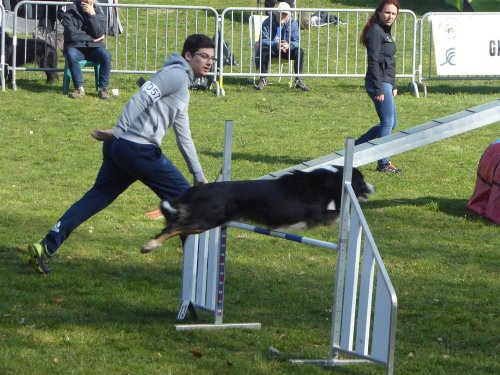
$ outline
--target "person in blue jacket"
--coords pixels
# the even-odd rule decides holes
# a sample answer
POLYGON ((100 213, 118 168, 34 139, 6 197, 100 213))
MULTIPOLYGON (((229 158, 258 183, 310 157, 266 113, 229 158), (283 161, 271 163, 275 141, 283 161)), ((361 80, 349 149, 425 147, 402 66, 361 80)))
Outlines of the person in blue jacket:
POLYGON ((214 41, 204 34, 193 34, 185 40, 182 55, 172 54, 161 69, 141 86, 141 90, 132 97, 125 106, 115 126, 110 130, 95 129, 91 134, 97 141, 103 141, 103 160, 94 184, 83 197, 69 208, 40 242, 29 244, 28 249, 32 264, 37 272, 44 274, 50 274, 52 257, 70 234, 82 223, 108 206, 133 183, 138 180, 145 184, 162 200, 170 200, 183 194, 191 185, 171 161, 164 155, 160 147, 163 139, 171 127, 175 135, 178 147, 186 162, 195 184, 207 184, 191 135, 188 111, 190 96, 189 87, 196 77, 204 77, 210 73, 214 59, 214 41))
MULTIPOLYGON (((400 7, 398 0, 381 0, 374 13, 367 22, 363 30, 360 40, 365 45, 367 52, 367 71, 365 77, 365 88, 368 95, 373 101, 380 123, 372 127, 364 134, 354 141, 356 145, 389 135, 397 127, 397 117, 394 97, 398 94, 395 80, 396 74, 396 45, 391 35, 391 28, 398 14, 400 7)), ((378 161, 377 171, 396 174, 402 171, 395 167, 386 157, 378 161)))
POLYGON ((291 18, 291 9, 289 4, 281 1, 278 5, 277 10, 273 12, 273 15, 266 18, 262 24, 262 33, 260 45, 256 47, 256 65, 259 70, 260 67, 261 77, 258 83, 255 87, 256 90, 263 90, 267 84, 265 75, 268 71, 270 58, 279 56, 286 61, 289 59, 294 61, 294 72, 296 76, 295 87, 304 91, 308 91, 311 89, 301 81, 300 76, 303 70, 304 51, 299 44, 299 26, 297 22, 291 18))

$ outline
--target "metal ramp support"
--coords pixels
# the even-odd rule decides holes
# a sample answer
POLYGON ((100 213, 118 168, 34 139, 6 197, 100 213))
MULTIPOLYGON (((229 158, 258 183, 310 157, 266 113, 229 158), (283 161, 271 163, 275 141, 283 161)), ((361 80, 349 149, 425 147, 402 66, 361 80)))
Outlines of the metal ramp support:
MULTIPOLYGON (((354 155, 353 166, 358 167, 380 159, 401 153, 457 135, 500 121, 500 98, 489 103, 475 107, 404 130, 354 147, 354 155)), ((326 165, 344 165, 345 149, 337 152, 260 177, 260 179, 273 179, 296 170, 306 171, 326 165)))

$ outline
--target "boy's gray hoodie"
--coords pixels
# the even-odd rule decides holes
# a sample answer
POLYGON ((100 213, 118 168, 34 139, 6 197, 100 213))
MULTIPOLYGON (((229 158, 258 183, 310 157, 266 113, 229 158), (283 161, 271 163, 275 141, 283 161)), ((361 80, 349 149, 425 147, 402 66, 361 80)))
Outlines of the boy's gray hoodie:
POLYGON ((128 101, 116 125, 111 131, 116 138, 122 138, 136 143, 160 145, 169 128, 173 128, 179 149, 196 181, 201 183, 205 179, 192 138, 189 124, 188 107, 190 98, 189 87, 195 78, 191 67, 183 57, 178 54, 172 54, 166 62, 162 69, 157 72, 142 86, 141 90, 128 101))

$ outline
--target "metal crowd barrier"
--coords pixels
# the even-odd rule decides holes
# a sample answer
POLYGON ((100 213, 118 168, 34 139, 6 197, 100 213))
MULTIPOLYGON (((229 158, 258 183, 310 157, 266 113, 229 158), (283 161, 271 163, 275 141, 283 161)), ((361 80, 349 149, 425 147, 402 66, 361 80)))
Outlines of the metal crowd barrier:
MULTIPOLYGON (((218 33, 218 14, 216 10, 209 7, 193 6, 118 4, 98 3, 103 10, 109 14, 117 13, 120 25, 121 33, 108 24, 108 32, 105 39, 106 47, 112 54, 112 66, 111 73, 152 74, 162 67, 169 55, 174 52, 181 52, 185 38, 194 33, 201 33, 215 37, 218 33)), ((46 30, 41 37, 37 26, 28 27, 28 18, 19 16, 28 14, 27 8, 29 5, 31 15, 47 14, 48 6, 60 8, 72 2, 21 1, 14 9, 15 16, 13 27, 13 32, 16 37, 23 32, 23 37, 32 38, 36 35, 57 44, 61 44, 62 34, 62 29, 59 20, 53 30, 46 30)), ((41 68, 25 60, 23 66, 12 66, 13 80, 13 88, 16 89, 16 71, 46 71, 51 69, 41 68)), ((65 59, 61 58, 57 68, 52 70, 62 71, 65 59)), ((215 64, 213 76, 217 70, 217 64, 215 64)), ((215 39, 217 48, 219 38, 215 39)))
POLYGON ((42 53, 49 54, 48 45, 55 47, 62 46, 62 28, 58 27, 55 16, 60 8, 70 3, 52 1, 48 2, 42 2, 20 1, 7 15, 6 20, 6 30, 13 33, 12 50, 12 57, 11 61, 6 61, 12 78, 11 86, 16 91, 16 72, 20 70, 27 71, 52 71, 63 70, 56 67, 41 67, 36 63, 35 59, 29 59, 28 56, 42 53), (18 48, 20 38, 34 40, 31 46, 31 50, 28 52, 28 43, 25 43, 23 48, 18 48), (22 58, 18 58, 18 54, 22 54, 22 58), (52 13, 54 17, 48 15, 52 13), (51 20, 55 20, 52 24, 51 20), (18 66, 17 62, 21 62, 18 66))
MULTIPOLYGON (((116 28, 108 27, 106 46, 112 54, 112 73, 151 74, 160 69, 170 53, 180 51, 185 38, 192 33, 202 33, 215 37, 217 46, 222 39, 226 48, 218 48, 219 60, 211 74, 216 80, 217 94, 225 94, 222 85, 225 77, 259 77, 261 68, 255 64, 255 37, 261 35, 255 33, 257 23, 249 23, 272 11, 272 8, 227 8, 219 15, 215 9, 209 7, 193 6, 118 4, 109 4, 104 2, 99 4, 107 14, 117 14, 121 32, 116 32, 116 28), (232 54, 231 62, 225 62, 224 49, 232 54)), ((368 9, 345 9, 293 8, 292 15, 300 25, 300 46, 304 51, 304 69, 300 77, 328 77, 359 78, 364 77, 366 69, 366 50, 359 40, 363 27, 374 10, 368 9)), ((49 24, 49 7, 57 10, 71 2, 41 1, 21 1, 14 9, 13 27, 14 41, 18 37, 31 38, 36 37, 62 47, 62 27, 58 20, 52 28, 39 28, 41 24, 49 24), (39 20, 34 22, 28 15, 39 20)), ((418 96, 416 80, 417 20, 415 14, 408 10, 401 10, 391 32, 397 44, 397 78, 409 78, 412 91, 418 96)), ((64 59, 60 58, 57 68, 41 68, 25 60, 19 67, 14 64, 9 68, 12 72, 12 87, 16 89, 16 71, 63 71, 64 59)), ((291 61, 271 60, 269 77, 294 77, 291 61)))
MULTIPOLYGON (((364 77, 367 68, 366 57, 366 50, 359 39, 365 24, 374 11, 370 9, 321 9, 293 8, 292 15, 299 24, 301 30, 299 43, 304 52, 304 69, 300 77, 328 77, 359 78, 364 77)), ((255 77, 260 75, 260 68, 254 59, 259 47, 254 42, 262 35, 257 33, 254 20, 266 16, 274 8, 226 8, 221 15, 221 32, 222 38, 234 55, 238 64, 219 67, 220 71, 220 83, 222 87, 224 77, 255 77)), ((397 44, 397 77, 410 79, 411 89, 418 95, 415 78, 416 66, 417 17, 411 10, 401 10, 392 30, 392 34, 397 44)), ((282 65, 292 63, 284 58, 270 63, 268 77, 295 77, 293 69, 281 69, 282 65)))
POLYGON ((5 32, 4 28, 5 22, 5 10, 3 4, 0 3, 0 43, 1 41, 0 50, 0 75, 1 73, 0 82, 2 91, 5 91, 5 74, 6 70, 5 57, 5 32))

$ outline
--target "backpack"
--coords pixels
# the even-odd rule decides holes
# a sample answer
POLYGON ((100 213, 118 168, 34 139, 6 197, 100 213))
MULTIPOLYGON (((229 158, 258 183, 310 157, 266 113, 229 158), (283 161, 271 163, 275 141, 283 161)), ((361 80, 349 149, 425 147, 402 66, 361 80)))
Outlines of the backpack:
POLYGON ((223 50, 223 60, 222 62, 224 66, 233 66, 238 65, 233 54, 229 48, 228 44, 224 41, 221 41, 222 46, 223 50))
POLYGON ((190 88, 194 90, 203 90, 210 89, 211 86, 214 81, 214 76, 210 75, 209 76, 196 78, 191 85, 190 88))
MULTIPOLYGON (((196 78, 190 86, 191 87, 188 88, 197 90, 200 89, 209 89, 212 84, 214 81, 214 76, 208 76, 204 77, 196 78)), ((142 87, 146 81, 145 77, 140 77, 136 82, 139 87, 142 87)))
MULTIPOLYGON (((222 65, 227 66, 231 66, 238 65, 233 53, 231 51, 228 45, 225 41, 220 38, 219 39, 219 44, 217 45, 222 46, 223 53, 222 64, 222 65)), ((213 41, 215 42, 217 41, 218 35, 213 36, 213 41)), ((219 55, 218 51, 216 51, 216 56, 218 57, 219 55)), ((219 64, 220 66, 220 61, 219 64)))

